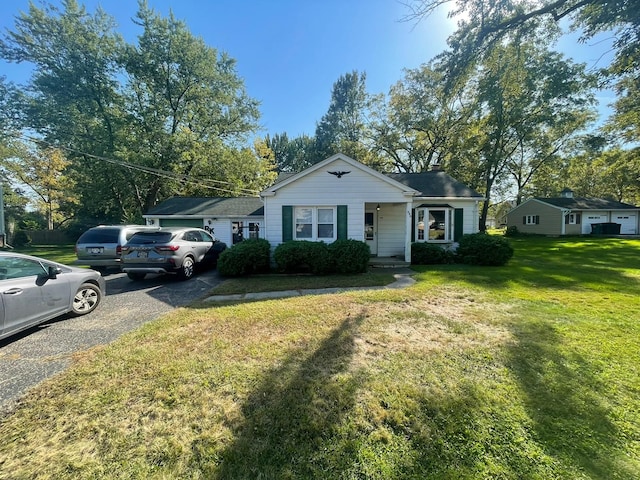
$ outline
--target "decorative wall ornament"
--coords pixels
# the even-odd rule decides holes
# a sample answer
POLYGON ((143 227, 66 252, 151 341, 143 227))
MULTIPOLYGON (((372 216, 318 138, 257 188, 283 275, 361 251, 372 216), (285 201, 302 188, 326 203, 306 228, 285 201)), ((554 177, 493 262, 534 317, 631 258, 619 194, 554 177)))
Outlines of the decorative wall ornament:
POLYGON ((340 178, 344 175, 351 173, 350 171, 328 171, 327 173, 334 175, 338 178, 340 178))

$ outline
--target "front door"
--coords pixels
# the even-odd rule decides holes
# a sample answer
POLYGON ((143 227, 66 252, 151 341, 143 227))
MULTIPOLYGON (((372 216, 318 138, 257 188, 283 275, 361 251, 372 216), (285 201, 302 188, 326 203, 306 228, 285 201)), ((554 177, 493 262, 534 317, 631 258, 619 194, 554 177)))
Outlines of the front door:
POLYGON ((373 255, 377 255, 377 237, 378 239, 377 230, 377 213, 375 210, 365 211, 364 234, 366 244, 369 245, 371 254, 373 255))

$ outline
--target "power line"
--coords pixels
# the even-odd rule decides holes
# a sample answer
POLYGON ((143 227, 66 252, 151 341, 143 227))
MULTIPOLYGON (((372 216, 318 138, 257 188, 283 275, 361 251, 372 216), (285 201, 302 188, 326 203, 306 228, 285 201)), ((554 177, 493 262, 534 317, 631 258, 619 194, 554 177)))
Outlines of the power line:
POLYGON ((69 152, 120 166, 162 178, 166 178, 187 183, 205 188, 233 194, 240 192, 246 194, 253 196, 259 193, 259 191, 245 188, 237 188, 233 190, 223 188, 219 185, 226 185, 233 186, 233 183, 220 180, 212 179, 205 180, 199 179, 195 179, 190 175, 180 174, 151 167, 144 166, 93 154, 81 151, 70 147, 57 145, 42 139, 38 139, 22 133, 10 134, 10 136, 24 140, 28 140, 36 143, 40 143, 69 152))

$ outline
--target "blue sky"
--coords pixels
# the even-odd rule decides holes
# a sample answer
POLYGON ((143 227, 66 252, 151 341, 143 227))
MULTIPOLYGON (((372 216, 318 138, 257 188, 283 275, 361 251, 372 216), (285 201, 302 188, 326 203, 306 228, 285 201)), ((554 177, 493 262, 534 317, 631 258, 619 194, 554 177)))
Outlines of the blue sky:
MULTIPOLYGON (((371 93, 384 93, 403 76, 403 69, 418 67, 445 49, 447 36, 455 29, 454 21, 446 18, 446 8, 416 25, 399 21, 408 11, 401 1, 392 0, 147 0, 150 6, 165 16, 172 10, 177 18, 185 21, 192 33, 203 38, 207 45, 226 52, 237 61, 237 71, 244 80, 248 94, 261 102, 263 132, 259 135, 287 132, 290 138, 305 133, 313 136, 316 123, 328 109, 333 83, 343 74, 356 70, 367 73, 367 90, 371 93)), ((77 0, 92 13, 98 4, 118 21, 118 31, 130 42, 134 42, 141 29, 131 21, 137 9, 137 0, 77 0)), ((579 46, 574 35, 560 42, 559 48, 567 55, 592 67, 601 67, 606 65, 607 43, 594 42, 579 46)), ((14 25, 14 18, 19 12, 28 10, 28 0, 0 0, 0 28, 3 33, 14 25)), ((17 83, 25 82, 29 74, 28 66, 0 63, 0 75, 17 83)), ((606 104, 613 100, 605 91, 601 96, 602 114, 607 115, 606 104)))

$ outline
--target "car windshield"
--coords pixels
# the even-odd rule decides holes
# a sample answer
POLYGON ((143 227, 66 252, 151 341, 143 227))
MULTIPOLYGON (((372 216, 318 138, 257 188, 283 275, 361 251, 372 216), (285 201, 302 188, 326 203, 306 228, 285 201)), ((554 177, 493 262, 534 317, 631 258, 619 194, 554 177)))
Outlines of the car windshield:
POLYGON ((167 243, 171 240, 172 236, 172 232, 137 232, 129 241, 130 244, 148 244, 167 243))

